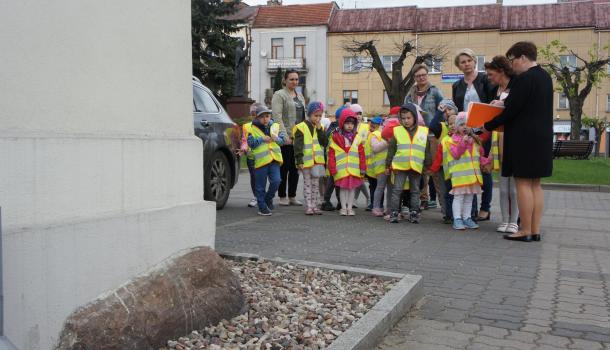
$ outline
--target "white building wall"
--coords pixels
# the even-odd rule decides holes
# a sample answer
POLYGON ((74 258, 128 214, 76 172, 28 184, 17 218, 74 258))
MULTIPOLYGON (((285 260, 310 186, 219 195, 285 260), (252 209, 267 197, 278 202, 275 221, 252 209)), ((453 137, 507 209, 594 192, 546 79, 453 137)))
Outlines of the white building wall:
POLYGON ((268 28, 252 28, 252 42, 251 97, 258 102, 263 102, 265 98, 265 90, 272 88, 271 81, 272 76, 267 70, 268 61, 271 57, 271 38, 283 38, 285 58, 294 58, 294 37, 306 37, 306 50, 305 54, 307 71, 306 85, 308 96, 311 101, 317 100, 326 103, 327 99, 327 61, 326 26, 308 27, 268 28), (261 56, 262 52, 266 53, 265 57, 261 56))
POLYGON ((102 1, 57 0, 49 2, 23 1, 0 1, 0 49, 3 55, 0 76, 0 204, 2 208, 5 327, 6 336, 20 349, 51 349, 64 320, 75 309, 181 250, 200 245, 214 246, 215 204, 202 201, 203 187, 202 144, 193 134, 191 69, 190 2, 160 0, 102 1))

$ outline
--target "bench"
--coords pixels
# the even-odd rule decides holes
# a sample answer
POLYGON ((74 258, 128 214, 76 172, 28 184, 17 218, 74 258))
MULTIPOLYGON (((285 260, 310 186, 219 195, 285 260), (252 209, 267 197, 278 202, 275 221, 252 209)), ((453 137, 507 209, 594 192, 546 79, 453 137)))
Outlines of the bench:
POLYGON ((567 140, 561 141, 555 141, 553 149, 553 158, 564 157, 570 157, 578 159, 587 159, 591 154, 592 150, 593 152, 594 141, 567 140))

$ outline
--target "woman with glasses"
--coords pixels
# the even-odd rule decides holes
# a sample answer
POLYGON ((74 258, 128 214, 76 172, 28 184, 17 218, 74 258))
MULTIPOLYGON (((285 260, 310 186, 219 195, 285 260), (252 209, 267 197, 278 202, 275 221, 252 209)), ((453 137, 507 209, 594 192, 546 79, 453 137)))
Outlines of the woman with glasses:
MULTIPOLYGON (((415 83, 405 98, 404 103, 412 103, 418 105, 424 112, 422 116, 427 127, 429 127, 432 120, 440 103, 444 98, 440 89, 430 83, 428 79, 429 68, 424 64, 419 64, 414 67, 412 71, 415 79, 415 83)), ((429 184, 430 174, 423 174, 422 179, 422 184, 420 200, 421 205, 421 209, 436 208, 436 189, 429 184)), ((428 141, 432 151, 432 155, 435 155, 439 142, 431 132, 428 137, 428 141)))
POLYGON ((488 132, 504 125, 504 144, 502 164, 502 176, 507 177, 513 176, 516 183, 519 214, 521 220, 519 232, 504 235, 504 239, 529 242, 540 240, 540 225, 544 207, 544 195, 540 182, 541 178, 551 176, 553 167, 552 151, 553 143, 553 83, 549 74, 537 64, 537 47, 532 42, 517 42, 507 51, 506 55, 516 76, 512 79, 510 92, 504 102, 505 108, 501 114, 483 126, 488 132))

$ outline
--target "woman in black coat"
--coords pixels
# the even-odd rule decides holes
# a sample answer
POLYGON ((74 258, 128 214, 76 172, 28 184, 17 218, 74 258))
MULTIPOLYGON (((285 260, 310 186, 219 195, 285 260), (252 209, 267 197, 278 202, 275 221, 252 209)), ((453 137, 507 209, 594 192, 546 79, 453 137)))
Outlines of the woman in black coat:
POLYGON ((502 176, 514 176, 516 184, 521 226, 517 233, 503 236, 505 239, 523 241, 540 241, 540 224, 544 206, 544 196, 540 182, 541 177, 551 177, 553 164, 552 154, 553 140, 553 84, 550 75, 536 63, 537 49, 532 42, 518 42, 507 51, 506 55, 511 63, 513 70, 519 75, 513 79, 511 91, 504 103, 505 107, 504 111, 495 118, 484 125, 485 129, 490 131, 504 125, 504 148, 502 168, 502 176))

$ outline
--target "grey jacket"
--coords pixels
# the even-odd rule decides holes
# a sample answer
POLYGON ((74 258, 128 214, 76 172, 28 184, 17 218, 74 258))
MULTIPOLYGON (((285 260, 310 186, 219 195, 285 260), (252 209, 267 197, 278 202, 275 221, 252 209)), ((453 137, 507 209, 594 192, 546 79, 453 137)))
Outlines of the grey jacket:
MULTIPOLYGON (((293 139, 292 130, 295 124, 297 124, 296 109, 293 98, 287 88, 284 88, 275 92, 272 99, 272 118, 280 124, 281 129, 285 130, 288 137, 293 139)), ((306 106, 304 96, 297 92, 297 96, 303 105, 306 113, 306 106)))
MULTIPOLYGON (((421 105, 419 106, 425 113, 423 116, 426 125, 428 127, 434 116, 440 101, 444 98, 441 91, 433 85, 429 85, 428 90, 422 101, 421 105)), ((418 100, 415 91, 416 87, 417 86, 413 85, 409 92, 405 97, 404 103, 410 102, 418 105, 418 100)))

